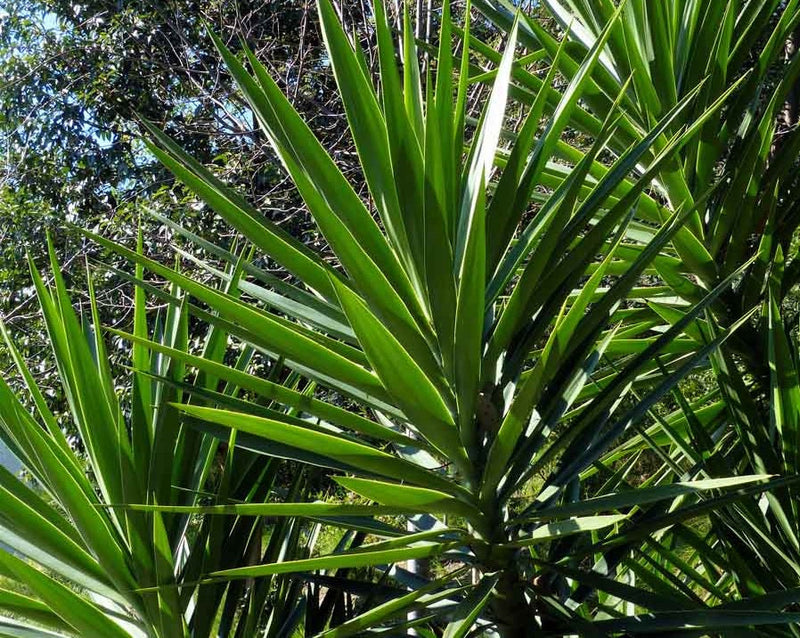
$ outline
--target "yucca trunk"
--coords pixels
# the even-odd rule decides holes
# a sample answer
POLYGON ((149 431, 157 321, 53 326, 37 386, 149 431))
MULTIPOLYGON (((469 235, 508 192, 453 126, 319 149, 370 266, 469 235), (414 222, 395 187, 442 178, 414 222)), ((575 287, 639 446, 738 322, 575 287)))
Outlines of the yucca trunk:
POLYGON ((523 638, 534 637, 537 633, 537 621, 535 617, 534 608, 527 600, 524 593, 524 586, 516 567, 510 564, 503 572, 496 585, 490 605, 498 633, 504 638, 523 638))

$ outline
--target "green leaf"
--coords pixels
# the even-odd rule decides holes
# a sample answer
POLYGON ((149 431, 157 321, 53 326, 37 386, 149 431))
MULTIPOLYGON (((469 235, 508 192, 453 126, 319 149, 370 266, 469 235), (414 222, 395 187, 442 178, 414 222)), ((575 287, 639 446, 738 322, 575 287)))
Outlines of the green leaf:
POLYGON ((23 582, 56 614, 83 636, 90 638, 125 638, 129 635, 117 624, 108 618, 102 611, 66 586, 45 575, 18 558, 4 551, 0 551, 0 570, 7 576, 23 582))
POLYGON ((528 537, 505 544, 508 547, 525 547, 567 536, 607 528, 626 519, 626 515, 597 515, 599 516, 580 517, 538 526, 528 537))
POLYGON ((710 490, 725 489, 770 479, 770 475, 752 475, 748 476, 680 482, 649 488, 632 489, 626 492, 604 495, 581 501, 561 504, 554 507, 537 510, 522 519, 514 519, 512 523, 524 520, 547 520, 565 517, 579 516, 612 510, 643 505, 667 499, 673 499, 686 494, 694 494, 710 490))
POLYGON ((359 290, 384 317, 398 322, 396 327, 412 335, 420 327, 425 325, 425 315, 408 276, 391 247, 361 200, 264 68, 248 48, 244 48, 257 79, 253 79, 213 33, 212 38, 240 88, 250 103, 266 134, 294 181, 321 230, 359 290))
POLYGON ((473 144, 470 163, 465 176, 456 236, 455 262, 458 273, 464 270, 467 246, 474 227, 478 222, 476 215, 487 183, 491 175, 505 114, 511 70, 514 59, 517 36, 517 23, 511 29, 506 46, 477 135, 477 139, 473 144))
POLYGON ((187 405, 175 405, 180 411, 191 416, 227 427, 249 433, 343 462, 368 474, 409 481, 422 486, 440 489, 453 495, 464 495, 464 490, 440 475, 366 445, 357 443, 335 436, 318 432, 281 422, 223 410, 187 405))
POLYGON ((399 507, 406 507, 412 510, 445 513, 465 517, 475 525, 482 523, 483 516, 478 509, 443 492, 414 486, 348 477, 334 477, 337 483, 350 490, 360 495, 383 505, 399 507))
POLYGON ((319 0, 318 6, 323 35, 355 145, 363 166, 366 180, 384 226, 399 255, 409 254, 409 246, 395 182, 396 178, 393 166, 386 124, 371 82, 362 70, 330 0, 319 0))
MULTIPOLYGON (((213 572, 208 575, 208 582, 241 578, 255 578, 268 575, 345 568, 365 567, 419 559, 436 557, 460 545, 459 541, 440 543, 434 542, 410 546, 397 547, 398 544, 403 545, 414 542, 413 535, 382 543, 379 549, 368 546, 359 550, 328 555, 316 558, 290 561, 213 572)), ((429 537, 443 534, 440 529, 435 534, 425 533, 429 537)), ((417 537, 424 535, 418 533, 417 537)))
POLYGON ((286 517, 302 517, 313 518, 395 516, 417 512, 446 513, 452 504, 444 501, 453 498, 443 493, 443 503, 430 499, 430 504, 423 502, 419 505, 410 504, 401 506, 397 505, 370 505, 348 504, 336 502, 306 502, 252 503, 209 505, 154 505, 140 504, 108 505, 112 508, 128 509, 136 511, 174 513, 200 515, 286 517))
POLYGON ((61 515, 4 468, 0 468, 0 526, 3 530, 4 542, 23 555, 85 587, 114 595, 107 573, 86 549, 83 540, 61 515))
POLYGON ((474 626, 474 623, 491 599, 494 587, 498 579, 497 575, 488 574, 483 576, 480 582, 466 598, 458 604, 455 610, 448 612, 448 617, 453 618, 446 627, 443 638, 464 638, 474 626))
POLYGON ((341 305, 372 366, 389 394, 408 417, 410 421, 431 444, 462 467, 468 466, 469 462, 460 444, 452 414, 436 386, 420 367, 417 362, 402 346, 388 328, 381 323, 369 310, 361 299, 346 287, 335 283, 341 305))
POLYGON ((170 171, 231 225, 247 236, 249 240, 309 286, 329 300, 334 299, 327 273, 332 271, 316 254, 266 219, 237 193, 225 185, 207 169, 188 155, 171 139, 150 123, 143 121, 145 128, 167 152, 151 144, 148 148, 170 171))
POLYGON ((710 609, 699 611, 684 610, 676 612, 661 612, 654 614, 637 615, 620 619, 598 621, 593 625, 601 632, 626 632, 630 631, 657 632, 680 630, 714 630, 739 627, 744 628, 777 625, 790 626, 800 622, 800 613, 777 611, 728 611, 710 609))
POLYGON ((252 307, 228 295, 218 292, 152 260, 142 257, 131 251, 102 237, 84 231, 90 237, 107 248, 135 262, 140 262, 149 270, 174 282, 187 292, 205 302, 252 334, 255 342, 261 342, 291 361, 303 364, 341 381, 352 384, 377 397, 386 396, 377 378, 367 370, 299 332, 289 322, 256 310, 252 307))
MULTIPOLYGON (((0 611, 32 622, 36 625, 29 629, 31 637, 40 635, 43 627, 62 633, 72 634, 72 628, 67 624, 44 603, 29 597, 10 591, 0 590, 0 611)), ((14 632, 6 633, 0 620, 0 635, 16 636, 14 632)), ((46 635, 53 635, 48 632, 46 635)))
POLYGON ((410 438, 352 412, 273 382, 211 360, 184 352, 150 340, 142 340, 130 334, 115 330, 109 331, 131 341, 138 341, 150 349, 193 367, 205 373, 224 380, 231 384, 254 392, 265 399, 278 402, 286 406, 352 430, 383 440, 420 446, 424 443, 410 438))
MULTIPOLYGON (((786 471, 792 472, 800 465, 800 384, 795 360, 792 355, 792 350, 783 325, 779 303, 780 282, 777 275, 772 276, 764 311, 767 323, 768 347, 767 353, 770 371, 771 401, 771 424, 780 438, 786 471)), ((776 270, 781 269, 783 264, 782 250, 779 246, 776 258, 776 270)))
MULTIPOLYGON (((430 598, 429 594, 434 591, 453 581, 460 574, 456 572, 422 586, 407 594, 395 598, 373 608, 319 635, 322 638, 340 638, 353 635, 363 631, 377 626, 381 623, 402 613, 413 606, 424 597, 430 598)), ((440 595, 444 596, 455 590, 447 590, 440 595)))

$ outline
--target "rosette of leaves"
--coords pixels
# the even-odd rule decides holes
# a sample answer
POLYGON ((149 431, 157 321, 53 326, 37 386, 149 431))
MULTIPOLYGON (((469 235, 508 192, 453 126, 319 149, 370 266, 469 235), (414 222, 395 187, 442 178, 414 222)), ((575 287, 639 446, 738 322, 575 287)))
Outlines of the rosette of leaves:
MULTIPOLYGON (((136 375, 150 369, 145 356, 193 371, 208 384, 189 388, 180 374, 173 381, 186 393, 168 403, 182 430, 224 440, 235 456, 241 449, 330 470, 349 496, 315 503, 296 490, 282 503, 249 501, 223 494, 215 504, 177 503, 138 494, 109 494, 105 501, 127 516, 201 516, 204 524, 266 516, 323 520, 325 528, 359 528, 366 543, 303 558, 282 552, 235 565, 201 564, 191 580, 141 583, 137 590, 147 597, 198 596, 209 590, 286 575, 311 584, 295 591, 291 623, 268 625, 268 636, 304 631, 333 636, 415 630, 425 635, 606 635, 791 624, 799 620, 768 594, 742 601, 733 579, 716 582, 707 575, 728 568, 725 555, 706 550, 695 562, 651 560, 651 536, 673 548, 682 540, 673 533, 720 507, 751 500, 780 481, 761 473, 736 476, 737 463, 723 454, 715 466, 674 461, 669 470, 632 478, 632 464, 607 457, 621 437, 636 431, 657 452, 652 433, 668 437, 695 425, 688 409, 670 415, 655 433, 644 427, 679 381, 714 354, 752 315, 749 309, 717 331, 692 329, 749 264, 714 280, 677 314, 659 310, 676 296, 666 279, 681 269, 679 256, 708 194, 670 209, 656 190, 657 178, 726 103, 730 90, 719 94, 676 131, 671 127, 697 104, 702 84, 690 89, 622 149, 611 143, 627 125, 624 115, 630 83, 622 83, 586 147, 569 156, 563 133, 595 92, 592 79, 626 6, 617 8, 555 98, 551 86, 572 48, 562 40, 517 129, 508 130, 509 100, 519 93, 518 80, 544 53, 517 57, 519 22, 512 27, 502 55, 471 40, 469 22, 455 29, 445 2, 438 47, 422 75, 408 17, 398 52, 381 3, 374 4, 379 84, 377 91, 362 50, 352 46, 329 0, 319 0, 322 31, 371 198, 361 199, 256 58, 244 47, 245 64, 217 40, 220 53, 336 258, 333 264, 278 228, 157 129, 148 125, 153 153, 253 246, 293 275, 286 280, 162 217, 162 221, 229 265, 223 269, 204 264, 223 284, 214 288, 95 234, 94 240, 136 263, 138 293, 167 294, 144 278, 145 269, 186 293, 182 309, 226 336, 216 357, 193 356, 140 330, 124 336, 134 343, 136 375), (226 339, 282 362, 307 384, 301 393, 249 373, 247 360, 231 367, 221 357, 226 339), (322 586, 348 601, 340 613, 320 615, 307 596, 322 586), (470 87, 487 82, 492 89, 474 112, 470 87), (428 575, 408 572, 408 561, 431 560, 428 575), (461 53, 453 55, 453 31, 460 33, 461 53)), ((279 598, 267 597, 246 605, 271 622, 279 598)))

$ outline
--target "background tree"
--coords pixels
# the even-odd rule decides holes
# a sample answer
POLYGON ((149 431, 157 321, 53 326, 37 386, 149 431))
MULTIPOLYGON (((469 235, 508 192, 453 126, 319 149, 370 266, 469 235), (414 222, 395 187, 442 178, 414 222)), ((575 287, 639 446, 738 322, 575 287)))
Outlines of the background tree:
MULTIPOLYGON (((222 179, 257 201, 264 214, 313 244, 317 239, 291 183, 276 169, 275 158, 231 84, 206 33, 206 24, 237 48, 240 39, 258 51, 300 111, 345 167, 353 165, 351 146, 321 42, 313 3, 307 0, 239 1, 148 0, 122 3, 110 0, 77 3, 59 0, 9 0, 0 10, 0 247, 0 314, 19 338, 18 345, 26 357, 49 361, 47 345, 30 284, 26 252, 40 265, 45 257, 46 232, 56 229, 52 239, 69 281, 84 280, 84 257, 92 254, 92 246, 62 231, 65 221, 102 229, 119 238, 132 237, 143 208, 169 206, 203 236, 232 239, 207 208, 190 197, 144 149, 138 138, 137 118, 146 118, 161 125, 222 179)), ((112 275, 96 279, 99 311, 105 322, 117 325, 131 320, 132 301, 112 275)), ((165 256, 170 233, 165 227, 145 223, 144 243, 150 253, 165 256)), ((347 27, 367 37, 363 3, 345 3, 347 27)), ((60 392, 51 362, 33 370, 55 396, 60 392)), ((0 369, 9 370, 12 364, 1 350, 0 369)))

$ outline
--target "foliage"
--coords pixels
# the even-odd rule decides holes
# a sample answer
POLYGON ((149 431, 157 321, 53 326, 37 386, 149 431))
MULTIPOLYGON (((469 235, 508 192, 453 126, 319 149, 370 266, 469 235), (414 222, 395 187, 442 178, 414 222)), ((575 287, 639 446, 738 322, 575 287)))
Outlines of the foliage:
MULTIPOLYGON (((0 469, 0 524, 6 546, 0 557, 0 571, 5 579, 0 601, 6 616, 0 623, 3 635, 92 636, 121 636, 252 635, 258 626, 274 632, 298 621, 293 606, 282 612, 278 603, 265 606, 269 596, 291 600, 300 583, 278 576, 260 581, 257 588, 238 583, 198 588, 199 574, 260 561, 308 557, 318 533, 296 519, 243 516, 200 520, 192 516, 130 511, 119 504, 154 502, 175 505, 236 502, 244 504, 275 499, 284 484, 291 498, 307 498, 316 488, 313 473, 301 471, 286 483, 287 464, 248 452, 247 437, 231 436, 226 447, 194 428, 182 426, 172 403, 188 396, 216 396, 217 377, 199 374, 191 384, 184 383, 184 366, 178 361, 135 346, 133 358, 142 371, 135 374, 132 398, 118 401, 94 302, 89 317, 78 318, 73 312, 57 262, 53 261, 53 286, 47 286, 34 268, 32 272, 73 423, 86 449, 85 457, 74 452, 4 327, 2 332, 35 407, 33 416, 0 380, 0 420, 3 440, 31 473, 28 483, 0 469)), ((158 316, 152 336, 162 348, 189 358, 186 306, 176 303, 158 316)), ((268 366, 268 381, 239 372, 245 383, 265 387, 280 379, 280 392, 301 402, 297 375, 286 375, 278 361, 268 366)), ((226 333, 211 327, 202 342, 203 365, 221 367, 226 333)), ((136 293, 136 335, 148 338, 143 293, 136 293)), ((268 403, 252 407, 259 414, 280 414, 293 421, 292 411, 268 403)), ((258 358, 250 347, 239 354, 237 368, 254 365, 258 358)), ((232 397, 240 390, 235 382, 218 395, 239 406, 248 403, 232 397)), ((341 546, 355 546, 361 541, 352 535, 340 539, 341 546)), ((282 513, 281 504, 270 506, 282 513)))
POLYGON ((2 493, 32 503, 30 516, 2 519, 20 552, 46 572, 8 552, 0 554, 5 576, 31 589, 32 598, 6 590, 5 609, 64 635, 120 635, 119 615, 148 635, 350 635, 368 632, 456 636, 731 634, 796 635, 799 520, 795 500, 799 395, 797 339, 783 327, 782 303, 796 282, 795 260, 786 261, 796 231, 796 129, 781 137, 781 154, 774 152, 775 122, 800 68, 797 57, 773 76, 783 41, 800 20, 795 2, 594 2, 544 3, 564 30, 562 40, 502 0, 473 0, 476 7, 508 33, 503 52, 494 51, 444 6, 438 47, 423 75, 408 15, 396 49, 382 2, 374 3, 380 90, 376 91, 360 43, 353 45, 330 0, 318 1, 322 32, 370 198, 364 201, 253 52, 243 45, 246 66, 216 37, 214 43, 265 136, 296 186, 328 247, 318 252, 284 231, 154 124, 146 123, 150 152, 250 244, 241 251, 207 242, 173 219, 156 217, 217 261, 194 260, 211 277, 204 281, 93 232, 83 234, 133 264, 137 303, 133 332, 111 331, 133 345, 130 405, 118 403, 106 364, 96 313, 82 332, 53 259, 54 291, 33 272, 62 380, 97 490, 66 445, 34 383, 28 383, 40 424, 5 390, 0 416, 5 436, 55 506, 9 475, 2 493), (329 472, 342 489, 317 502, 303 478, 317 467, 329 472), (712 371, 719 389, 687 399, 684 380, 696 370, 712 371), (312 555, 313 538, 320 529, 348 529, 331 551, 312 555), (201 354, 188 347, 188 321, 208 326, 201 354), (166 314, 148 331, 145 296, 164 303, 166 314), (301 472, 288 491, 272 483, 280 467, 301 472), (280 279, 255 261, 260 252, 293 275, 280 279), (410 573, 400 562, 432 560, 431 574, 410 573), (26 538, 52 526, 54 535, 33 546, 26 538), (508 115, 523 104, 527 115, 513 130, 508 115), (475 88, 490 87, 473 119, 475 88), (588 144, 569 144, 569 128, 583 133, 588 144), (260 551, 261 525, 269 526, 268 550, 260 551), (743 52, 763 46, 755 63, 743 52))
MULTIPOLYGON (((800 265, 796 257, 797 230, 800 222, 797 99, 800 59, 794 50, 800 28, 800 8, 797 2, 672 3, 631 3, 609 40, 607 56, 595 78, 598 90, 589 106, 595 117, 609 112, 612 104, 600 91, 613 95, 630 75, 632 83, 631 101, 621 103, 624 133, 610 141, 620 149, 644 136, 644 130, 697 86, 702 87, 692 106, 667 129, 667 139, 692 123, 700 112, 728 91, 735 90, 725 107, 657 173, 657 185, 667 211, 700 202, 697 215, 674 240, 677 271, 654 261, 660 276, 676 296, 693 304, 723 277, 747 264, 739 280, 710 307, 705 321, 694 328, 712 336, 752 308, 758 308, 758 320, 743 328, 712 355, 711 361, 719 390, 705 409, 727 408, 722 421, 709 430, 710 437, 696 433, 670 448, 692 463, 712 463, 721 449, 731 458, 741 458, 740 470, 796 476, 800 470, 793 452, 794 385, 790 327, 797 319, 792 310, 800 265)), ((733 562, 750 576, 740 576, 737 586, 742 596, 798 587, 797 577, 775 576, 774 564, 797 564, 798 520, 789 491, 778 491, 761 513, 750 511, 746 525, 736 516, 726 521, 712 517, 713 529, 733 562), (742 525, 755 527, 760 535, 770 535, 769 547, 740 537, 742 525)), ((569 32, 579 51, 597 38, 613 3, 548 0, 544 4, 569 32)), ((498 24, 508 29, 514 14, 504 0, 477 0, 475 4, 498 24)), ((527 22, 521 41, 530 49, 554 51, 557 44, 533 22, 527 22)), ((560 69, 570 78, 580 58, 567 53, 560 69)), ((675 307, 651 306, 661 316, 679 317, 675 307)), ((537 81, 520 77, 521 89, 536 90, 537 81)), ((575 119, 573 125, 587 131, 596 124, 575 119)))
POLYGON ((279 0, 261 10, 261 4, 177 2, 168 7, 158 2, 119 3, 106 0, 77 3, 58 0, 17 0, 4 4, 0 58, 4 77, 2 122, 5 176, 12 184, 27 187, 54 208, 81 218, 119 215, 118 206, 157 188, 167 175, 143 153, 134 121, 136 113, 163 123, 197 159, 209 164, 214 158, 229 157, 226 175, 260 201, 275 184, 276 177, 245 112, 241 109, 202 25, 206 21, 232 37, 259 43, 259 54, 267 57, 296 99, 319 108, 326 103, 317 97, 329 92, 327 75, 319 73, 320 42, 312 23, 313 15, 295 0, 279 0), (251 166, 239 163, 246 156, 251 166))
MULTIPOLYGON (((0 315, 6 320, 26 358, 41 359, 48 348, 42 322, 36 321, 24 255, 27 251, 42 268, 47 262, 45 235, 49 228, 59 259, 76 279, 82 282, 85 257, 94 255, 91 243, 74 241, 60 230, 66 221, 99 230, 121 241, 133 241, 136 223, 145 208, 169 208, 173 216, 223 243, 228 231, 209 210, 199 206, 147 152, 139 139, 136 113, 161 123, 184 147, 228 183, 244 190, 267 215, 310 242, 316 241, 298 197, 278 169, 273 156, 238 96, 202 24, 210 23, 232 40, 245 38, 269 64, 319 136, 347 162, 349 143, 339 122, 341 111, 315 23, 317 16, 307 1, 283 0, 267 3, 177 1, 166 5, 162 2, 10 0, 0 8, 0 154, 0 199, 2 203, 2 251, 0 255, 0 315)), ((97 279, 97 301, 103 324, 126 325, 132 310, 129 297, 119 291, 120 280, 97 279)), ((143 228, 147 254, 164 257, 166 227, 147 223, 143 228)), ((58 383, 50 365, 34 370, 37 380, 56 392, 58 383)), ((355 6, 347 11, 348 22, 363 31, 361 9, 355 6)), ((6 371, 14 365, 0 350, 0 366, 6 371)))

